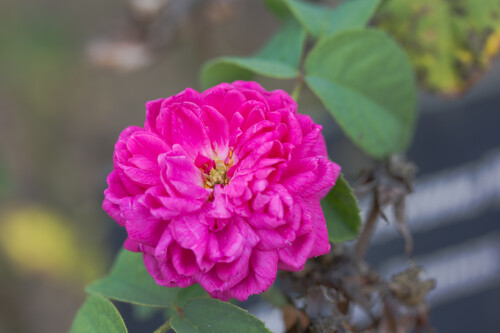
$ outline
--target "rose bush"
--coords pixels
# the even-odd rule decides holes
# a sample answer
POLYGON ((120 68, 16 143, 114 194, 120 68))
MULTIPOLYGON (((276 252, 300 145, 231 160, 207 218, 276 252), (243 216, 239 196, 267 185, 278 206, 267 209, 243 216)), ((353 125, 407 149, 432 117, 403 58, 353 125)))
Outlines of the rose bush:
POLYGON ((145 127, 128 127, 121 134, 115 147, 114 158, 114 169, 109 176, 103 207, 108 214, 127 230, 128 237, 124 245, 129 251, 142 252, 146 267, 157 283, 169 287, 185 287, 198 282, 212 297, 226 300, 233 298, 245 301, 249 295, 265 291, 275 280, 278 269, 293 271, 301 270, 308 258, 325 254, 330 250, 325 221, 319 201, 325 196, 335 183, 341 168, 329 160, 320 126, 314 123, 310 117, 298 113, 295 101, 283 90, 267 91, 255 82, 237 81, 231 84, 223 83, 201 93, 189 88, 177 95, 147 102, 145 127))

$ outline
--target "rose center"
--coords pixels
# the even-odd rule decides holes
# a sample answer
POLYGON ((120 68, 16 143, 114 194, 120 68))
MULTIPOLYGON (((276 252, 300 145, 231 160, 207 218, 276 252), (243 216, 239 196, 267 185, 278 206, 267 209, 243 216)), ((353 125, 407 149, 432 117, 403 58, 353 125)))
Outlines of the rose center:
POLYGON ((227 175, 228 170, 233 166, 234 159, 233 158, 233 149, 231 148, 225 161, 220 159, 221 158, 216 157, 213 161, 215 165, 210 169, 209 173, 202 172, 204 180, 204 188, 214 188, 218 184, 225 186, 229 183, 230 179, 227 175))
POLYGON ((210 170, 209 174, 204 173, 204 184, 205 188, 214 188, 214 186, 218 184, 225 185, 229 184, 229 178, 227 177, 227 173, 228 169, 232 166, 230 162, 227 164, 220 160, 218 158, 215 162, 215 166, 210 170))

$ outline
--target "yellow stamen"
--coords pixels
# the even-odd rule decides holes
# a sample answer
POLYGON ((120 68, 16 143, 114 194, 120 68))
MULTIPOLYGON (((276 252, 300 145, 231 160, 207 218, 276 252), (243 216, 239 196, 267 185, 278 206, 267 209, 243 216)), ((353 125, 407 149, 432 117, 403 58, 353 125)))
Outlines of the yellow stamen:
POLYGON ((226 177, 228 169, 233 166, 234 160, 232 157, 233 153, 231 148, 228 154, 229 161, 226 163, 216 157, 215 161, 215 167, 210 170, 209 174, 203 173, 204 181, 204 188, 212 188, 218 184, 227 185, 230 179, 226 177))

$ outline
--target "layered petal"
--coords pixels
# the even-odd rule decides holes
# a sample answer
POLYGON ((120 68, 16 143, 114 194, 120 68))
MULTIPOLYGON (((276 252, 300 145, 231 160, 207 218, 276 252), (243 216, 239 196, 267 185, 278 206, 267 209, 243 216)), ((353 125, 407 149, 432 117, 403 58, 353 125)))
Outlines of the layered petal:
POLYGON ((319 201, 333 187, 340 172, 340 167, 328 159, 321 126, 314 123, 310 117, 297 113, 297 105, 287 93, 281 90, 268 91, 255 82, 237 81, 231 84, 223 83, 201 93, 189 88, 174 96, 147 102, 144 128, 130 126, 122 132, 116 144, 113 159, 114 170, 108 176, 103 209, 125 229, 128 235, 123 247, 131 251, 142 252, 146 268, 158 284, 168 287, 184 287, 198 282, 211 296, 225 300, 232 298, 245 301, 250 295, 263 292, 274 282, 278 269, 294 271, 302 269, 307 259, 327 253, 330 249, 326 224, 319 201))

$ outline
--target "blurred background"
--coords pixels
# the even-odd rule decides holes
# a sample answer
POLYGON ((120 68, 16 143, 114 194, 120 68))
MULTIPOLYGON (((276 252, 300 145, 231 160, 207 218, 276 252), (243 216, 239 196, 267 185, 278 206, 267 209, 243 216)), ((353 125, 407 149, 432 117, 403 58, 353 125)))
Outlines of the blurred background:
MULTIPOLYGON (((280 25, 259 0, 112 0, 108 1, 0 0, 0 332, 66 332, 84 297, 84 285, 107 271, 126 234, 101 209, 106 176, 111 170, 114 144, 123 127, 143 124, 145 101, 175 94, 189 86, 199 89, 199 71, 205 60, 222 55, 248 55, 256 51, 280 25)), ((409 225, 414 237, 413 259, 424 266, 428 276, 437 278, 437 289, 430 294, 431 322, 438 332, 497 332, 500 325, 498 302, 500 298, 500 62, 495 59, 500 43, 500 1, 426 1, 385 0, 371 23, 385 30, 404 46, 414 65, 420 82, 419 119, 414 142, 407 156, 419 167, 415 190, 408 202, 409 225)), ((304 90, 300 100, 300 109, 322 124, 332 158, 341 165, 347 178, 352 181, 373 163, 345 138, 330 116, 312 94, 304 90)), ((380 223, 368 256, 368 261, 386 276, 408 266, 403 240, 391 224, 380 223)), ((153 329, 157 323, 137 326, 128 307, 122 307, 131 332, 153 329)), ((267 89, 282 88, 291 92, 293 82, 257 78, 267 89)), ((316 1, 334 5, 340 1, 316 1)), ((275 331, 279 332, 280 323, 273 323, 275 331)))

